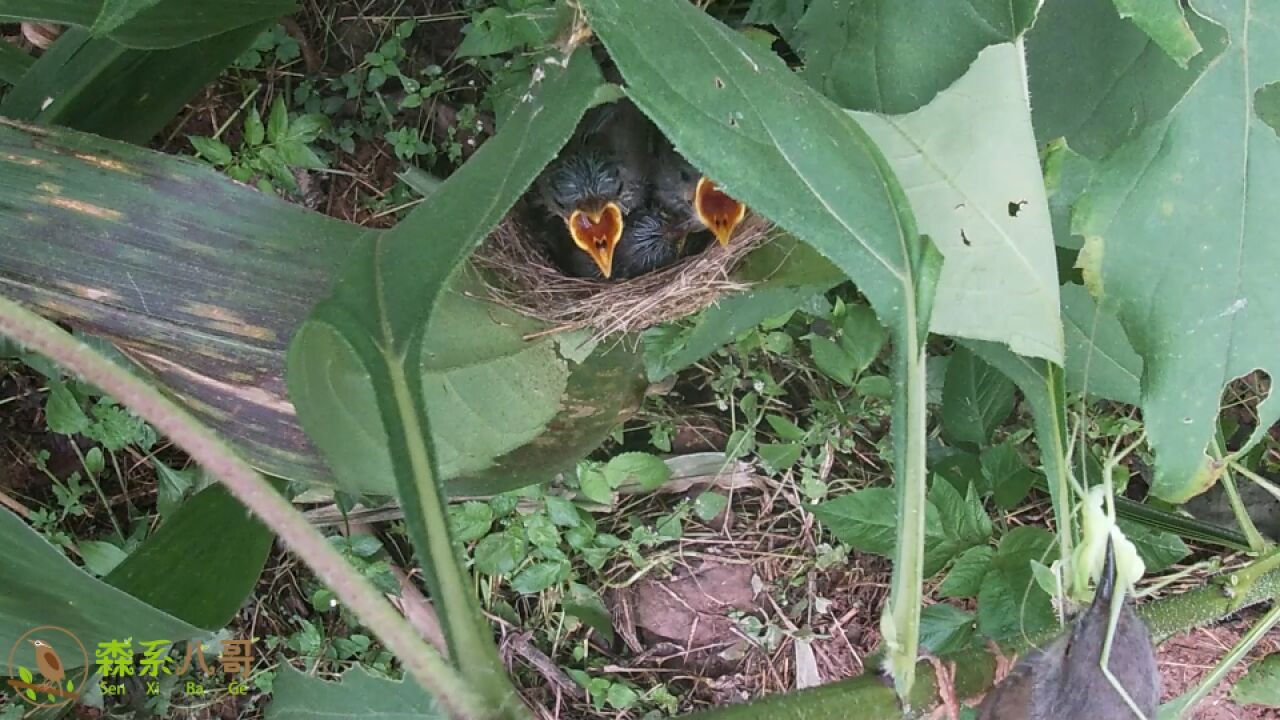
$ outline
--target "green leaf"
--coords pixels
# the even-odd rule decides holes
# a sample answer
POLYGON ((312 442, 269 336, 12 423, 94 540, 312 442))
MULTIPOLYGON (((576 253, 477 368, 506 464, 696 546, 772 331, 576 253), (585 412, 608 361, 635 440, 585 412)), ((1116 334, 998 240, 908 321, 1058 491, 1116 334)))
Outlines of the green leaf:
POLYGON ((384 720, 445 720, 448 716, 432 697, 410 679, 391 680, 375 676, 358 664, 345 672, 338 682, 329 682, 302 673, 286 663, 279 670, 272 687, 272 697, 266 711, 267 720, 323 720, 335 717, 378 717, 384 720))
POLYGON ((215 165, 222 166, 232 163, 233 155, 231 148, 219 141, 211 138, 199 136, 188 136, 189 140, 199 155, 215 165))
MULTIPOLYGON (((283 144, 287 139, 289 131, 289 119, 283 96, 277 95, 272 103, 265 132, 267 141, 273 144, 283 144)), ((260 139, 250 144, 261 144, 260 139)))
MULTIPOLYGON (((1060 329, 1057 267, 1048 205, 1026 91, 1025 68, 1020 47, 1005 42, 983 49, 964 75, 926 106, 908 115, 886 116, 863 112, 853 114, 885 153, 907 192, 921 233, 929 235, 945 257, 930 328, 933 333, 1007 343, 1016 353, 1062 362, 1063 346, 1060 329)), ((935 47, 920 48, 919 52, 933 54, 935 47)), ((894 47, 905 41, 895 37, 894 47)))
POLYGON ((859 395, 887 400, 892 400, 895 390, 892 382, 889 378, 882 375, 868 375, 860 378, 854 386, 855 390, 859 395))
POLYGON ((712 491, 704 491, 697 496, 694 501, 694 511, 696 516, 704 522, 710 522, 720 515, 728 507, 729 499, 726 495, 712 491))
POLYGON ((811 354, 815 367, 829 378, 847 386, 854 386, 854 375, 857 371, 855 360, 840 344, 828 338, 819 336, 811 336, 809 340, 811 354))
POLYGON ((175 511, 185 500, 197 481, 198 469, 193 466, 180 470, 176 470, 153 458, 151 464, 156 473, 157 481, 157 510, 163 520, 170 520, 175 511))
POLYGON ((1000 372, 966 349, 960 348, 953 353, 948 364, 943 393, 942 422, 948 436, 957 441, 983 445, 989 440, 993 432, 1014 409, 1014 384, 1000 372))
POLYGON ((579 479, 580 490, 586 498, 595 502, 607 505, 611 505, 614 499, 613 488, 603 472, 594 468, 582 473, 579 479))
POLYGON ((538 593, 565 579, 569 567, 561 561, 536 563, 519 572, 511 581, 511 588, 519 593, 528 595, 538 593))
POLYGON ((477 501, 468 501, 459 505, 451 506, 449 510, 451 531, 455 540, 461 543, 473 542, 486 536, 491 528, 494 517, 493 511, 489 504, 477 501))
MULTIPOLYGON (((276 536, 254 517, 220 484, 213 484, 201 491, 184 504, 104 579, 114 586, 200 628, 216 631, 227 624, 251 594, 264 566, 276 536)), ((284 484, 276 481, 277 492, 284 484)))
POLYGON ((244 140, 247 145, 252 146, 257 146, 262 144, 266 137, 266 130, 259 112, 256 106, 251 106, 245 116, 244 125, 244 140))
POLYGON ((651 491, 660 487, 671 478, 671 470, 661 459, 651 454, 640 452, 627 452, 614 457, 604 466, 604 475, 612 489, 616 489, 625 485, 636 487, 645 492, 651 491))
MULTIPOLYGON (((1230 380, 1260 370, 1280 374, 1280 347, 1269 341, 1280 313, 1280 292, 1269 269, 1280 265, 1280 246, 1274 242, 1274 229, 1280 225, 1280 207, 1268 190, 1280 182, 1280 137, 1250 109, 1255 90, 1280 78, 1280 66, 1267 49, 1280 44, 1280 6, 1271 3, 1248 6, 1222 0, 1196 4, 1232 37, 1243 39, 1224 50, 1164 120, 1154 125, 1099 164, 1088 193, 1077 207, 1076 228, 1093 248, 1102 302, 1115 311, 1145 366, 1142 387, 1143 418, 1157 461, 1151 493, 1169 502, 1181 502, 1205 490, 1205 448, 1213 437, 1222 389, 1230 380), (1204 131, 1208 127, 1237 129, 1230 133, 1204 131)), ((1259 407, 1259 425, 1243 451, 1260 441, 1280 414, 1280 403, 1269 399, 1259 407)))
POLYGON ((865 305, 848 305, 841 326, 840 345, 848 354, 852 362, 855 374, 864 370, 876 359, 887 340, 887 333, 877 319, 873 310, 865 305))
POLYGON ((88 0, 84 2, 30 2, 26 0, 0 0, 0 18, 44 21, 92 28, 95 33, 105 34, 125 46, 139 48, 174 48, 278 17, 292 11, 296 5, 290 0, 238 0, 222 3, 194 12, 190 0, 88 0))
POLYGON ((21 50, 11 43, 0 43, 0 83, 17 84, 35 60, 30 54, 21 50))
POLYGON ((99 578, 106 575, 127 558, 127 554, 117 546, 103 541, 79 541, 78 548, 86 569, 99 578))
POLYGON ((523 535, 511 532, 504 532, 487 536, 478 543, 474 552, 475 567, 478 571, 489 576, 511 574, 526 557, 527 545, 523 535))
POLYGON ((1015 443, 1011 441, 1005 441, 995 446, 983 449, 980 455, 983 478, 998 507, 1005 510, 1010 510, 1018 506, 1025 498, 1036 478, 1036 474, 1026 463, 1021 456, 1015 443))
MULTIPOLYGON (((869 488, 835 498, 809 508, 823 525, 841 542, 859 550, 889 557, 893 555, 897 533, 898 501, 894 490, 887 488, 869 488)), ((947 534, 942 525, 938 510, 933 503, 927 502, 924 568, 924 576, 932 576, 959 552, 964 549, 956 538, 947 534)))
POLYGON ((803 447, 796 443, 763 443, 757 447, 757 452, 761 459, 769 470, 774 473, 781 473, 795 465, 801 458, 803 451, 803 447))
MULTIPOLYGON (((1112 0, 1076 0, 1046 3, 1026 40, 1029 88, 1033 103, 1033 123, 1041 145, 1064 136, 1073 150, 1091 159, 1101 159, 1163 119, 1228 44, 1228 33, 1192 10, 1188 22, 1204 49, 1183 69, 1139 28, 1119 17, 1112 0)), ((1166 4, 1172 0, 1144 0, 1143 5, 1166 4)))
POLYGON ((143 144, 169 124, 183 107, 251 44, 265 24, 253 24, 173 49, 155 50, 131 50, 108 38, 94 37, 85 29, 70 28, 36 61, 0 102, 0 115, 14 119, 66 126, 103 136, 143 144))
POLYGON ((1189 60, 1200 53, 1202 49, 1184 14, 1180 0, 1113 0, 1120 16, 1131 20, 1158 44, 1179 66, 1186 67, 1189 60))
POLYGON ((938 93, 964 74, 982 49, 991 44, 1012 42, 1033 23, 1039 3, 1034 0, 980 0, 963 3, 936 3, 925 0, 813 0, 790 41, 805 61, 804 77, 838 103, 849 108, 891 113, 908 113, 926 104, 938 93))
POLYGON ((975 632, 975 619, 973 615, 945 603, 937 603, 924 609, 921 616, 920 641, 923 648, 935 656, 945 656, 969 649, 973 644, 975 632))
POLYGON ((1133 542, 1141 559, 1145 565, 1147 573, 1156 573, 1166 569, 1190 555, 1191 551, 1179 536, 1171 532, 1154 529, 1136 522, 1120 519, 1117 524, 1129 540, 1133 542))
POLYGON ((617 710, 627 710, 633 708, 639 700, 639 695, 632 689, 624 684, 615 682, 610 685, 606 698, 609 705, 617 710))
POLYGON ((995 548, 985 545, 979 545, 966 550, 958 556, 938 589, 939 596, 945 598, 962 598, 977 597, 981 589, 983 579, 989 570, 996 554, 995 548))
MULTIPOLYGON (((176 642, 205 635, 199 628, 151 606, 131 595, 91 576, 70 562, 56 549, 7 510, 0 509, 0 547, 5 548, 6 560, 0 564, 0 587, 7 589, 0 597, 0 646, 13 647, 25 633, 38 626, 53 625, 71 631, 88 649, 103 641, 128 637, 157 637, 176 642)), ((93 663, 92 657, 84 657, 77 647, 74 653, 55 644, 65 667, 78 667, 93 663)))
POLYGON ((789 41, 796 27, 805 13, 807 0, 753 0, 743 20, 745 24, 772 25, 789 41))
POLYGON ((1270 707, 1280 707, 1280 653, 1274 653, 1251 665, 1244 677, 1237 681, 1231 691, 1231 698, 1238 703, 1248 705, 1262 705, 1270 707))
POLYGON ((985 543, 991 538, 993 531, 992 523, 973 485, 967 487, 966 493, 963 497, 950 482, 936 476, 929 493, 929 501, 937 510, 943 533, 958 542, 962 550, 985 543))
POLYGON ((27 683, 33 683, 34 679, 33 675, 30 670, 23 666, 19 666, 18 669, 20 678, 27 683))
POLYGON ((1067 284, 1061 288, 1063 325, 1067 349, 1065 367, 1065 377, 1068 388, 1075 392, 1084 393, 1133 405, 1140 403, 1140 383, 1143 370, 1143 359, 1135 352, 1114 312, 1099 306, 1081 285, 1067 284))
POLYGON ((579 527, 582 523, 581 517, 572 502, 566 498, 555 495, 548 495, 545 500, 549 518, 557 526, 568 528, 579 527))
POLYGON ((1059 139, 1050 143, 1042 156, 1042 164, 1044 168, 1044 183, 1047 193, 1055 243, 1061 248, 1078 251, 1082 248, 1083 239, 1071 232, 1071 214, 1076 201, 1085 191, 1093 173, 1093 163, 1070 148, 1065 141, 1059 139))
POLYGON ((1035 636, 1056 626, 1057 620, 1049 595, 1036 583, 1031 564, 1033 560, 1048 565, 1057 557, 1054 535, 1041 528, 1023 526, 1012 530, 1002 538, 990 570, 983 579, 978 595, 980 632, 988 638, 1000 642, 1035 636))
POLYGON ((64 382, 51 382, 45 405, 45 417, 49 430, 56 433, 67 435, 73 435, 81 433, 88 429, 90 420, 81 407, 77 399, 64 382))

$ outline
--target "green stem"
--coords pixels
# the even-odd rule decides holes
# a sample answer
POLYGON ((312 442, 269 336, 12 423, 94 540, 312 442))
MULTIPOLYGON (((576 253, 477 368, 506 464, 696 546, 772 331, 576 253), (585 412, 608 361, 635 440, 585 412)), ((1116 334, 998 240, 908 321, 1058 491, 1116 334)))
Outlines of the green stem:
POLYGON ((434 600, 439 603, 452 654, 458 666, 466 669, 471 675, 473 687, 482 695, 491 711, 510 717, 523 717, 525 708, 517 699, 493 640, 491 630, 480 610, 470 577, 463 567, 450 534, 446 500, 437 479, 427 438, 432 437, 427 416, 417 412, 403 362, 388 355, 387 366, 396 406, 395 411, 402 423, 404 444, 416 492, 400 494, 406 502, 416 501, 425 537, 419 543, 428 560, 434 600))
MULTIPOLYGON (((1223 467, 1220 479, 1238 525, 1248 541, 1252 553, 1257 554, 1263 552, 1268 544, 1257 529, 1239 494, 1238 489, 1228 467, 1223 467)), ((1216 462, 1230 464, 1224 460, 1222 450, 1216 440, 1211 448, 1216 462)))
POLYGON ((896 413, 895 421, 901 425, 901 432, 895 433, 897 442, 905 446, 898 454, 898 471, 896 479, 898 504, 898 533, 891 593, 881 625, 888 647, 888 662, 898 696, 905 699, 911 696, 917 666, 927 498, 926 441, 927 437, 926 354, 923 342, 919 342, 914 307, 909 306, 905 314, 907 319, 900 343, 897 372, 901 389, 895 404, 902 409, 896 413))
POLYGON ((412 628, 377 589, 359 574, 307 520, 229 447, 218 436, 157 389, 113 363, 50 322, 0 296, 0 333, 47 357, 119 400, 165 435, 222 483, 298 555, 403 663, 406 671, 456 718, 483 717, 485 706, 464 677, 450 666, 412 628))

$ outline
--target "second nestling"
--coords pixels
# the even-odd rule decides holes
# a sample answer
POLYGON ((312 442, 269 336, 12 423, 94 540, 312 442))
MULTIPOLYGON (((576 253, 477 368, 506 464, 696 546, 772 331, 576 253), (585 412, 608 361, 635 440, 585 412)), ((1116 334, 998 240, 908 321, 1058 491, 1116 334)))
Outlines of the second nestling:
POLYGON ((559 158, 539 177, 536 187, 537 199, 544 209, 563 221, 566 232, 553 232, 547 239, 547 250, 562 270, 571 276, 600 279, 633 278, 662 268, 705 249, 713 236, 726 246, 747 212, 745 206, 719 190, 718 186, 683 158, 650 120, 626 99, 591 110, 559 158))

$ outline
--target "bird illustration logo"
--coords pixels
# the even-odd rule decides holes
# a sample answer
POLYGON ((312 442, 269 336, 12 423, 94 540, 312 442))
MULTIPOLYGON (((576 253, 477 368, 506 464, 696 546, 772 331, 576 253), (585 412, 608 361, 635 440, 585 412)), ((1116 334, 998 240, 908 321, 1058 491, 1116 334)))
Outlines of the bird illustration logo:
POLYGON ((83 643, 72 632, 60 627, 47 625, 32 629, 19 638, 10 649, 6 684, 12 687, 17 697, 37 707, 56 707, 73 702, 80 696, 81 688, 88 679, 90 665, 88 653, 83 643), (71 651, 71 672, 69 677, 67 663, 54 647, 55 641, 64 654, 71 651), (27 663, 34 654, 34 667, 27 663))
POLYGON ((35 647, 36 666, 41 675, 52 683, 60 683, 65 677, 65 670, 58 655, 49 644, 38 638, 29 642, 35 647))

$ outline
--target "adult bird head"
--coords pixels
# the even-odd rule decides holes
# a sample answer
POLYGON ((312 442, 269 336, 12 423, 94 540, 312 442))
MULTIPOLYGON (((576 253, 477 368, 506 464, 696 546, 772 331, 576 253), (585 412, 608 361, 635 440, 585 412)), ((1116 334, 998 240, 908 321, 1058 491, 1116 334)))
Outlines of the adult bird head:
POLYGON ((744 218, 746 213, 746 206, 722 191, 717 184, 703 175, 697 183, 694 195, 694 209, 699 219, 716 237, 722 246, 726 247, 734 231, 744 218))

